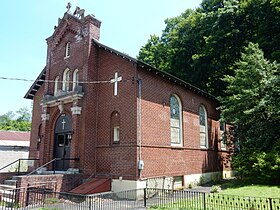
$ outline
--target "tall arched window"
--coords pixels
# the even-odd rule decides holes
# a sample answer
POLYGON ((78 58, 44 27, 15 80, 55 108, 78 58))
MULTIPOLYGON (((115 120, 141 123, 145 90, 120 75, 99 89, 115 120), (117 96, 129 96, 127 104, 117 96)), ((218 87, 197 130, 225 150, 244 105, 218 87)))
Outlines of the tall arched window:
POLYGON ((78 69, 76 69, 73 74, 73 89, 72 87, 73 91, 74 91, 78 85, 79 78, 78 69))
POLYGON ((58 75, 55 79, 54 86, 54 95, 55 97, 58 93, 59 89, 58 88, 59 81, 59 77, 58 75))
POLYGON ((205 107, 202 105, 200 105, 199 110, 199 115, 200 131, 200 147, 203 148, 208 148, 208 134, 207 117, 207 113, 205 107))
POLYGON ((220 122, 220 137, 221 145, 221 149, 224 150, 226 149, 226 134, 225 136, 226 132, 225 133, 226 129, 226 125, 225 122, 220 122))
POLYGON ((38 128, 38 132, 37 143, 37 149, 39 149, 39 146, 42 140, 42 124, 40 124, 38 128))
POLYGON ((182 146, 182 108, 180 100, 178 96, 174 95, 173 94, 170 98, 170 124, 171 140, 171 144, 175 146, 182 146))
POLYGON ((110 118, 111 122, 110 121, 111 125, 111 135, 112 143, 119 143, 120 141, 120 116, 119 112, 115 111, 111 113, 111 120, 110 118))
POLYGON ((62 90, 67 92, 69 91, 70 83, 70 73, 69 69, 67 69, 64 71, 63 78, 63 85, 62 90))
POLYGON ((68 58, 70 55, 70 42, 67 42, 65 46, 65 58, 68 58))

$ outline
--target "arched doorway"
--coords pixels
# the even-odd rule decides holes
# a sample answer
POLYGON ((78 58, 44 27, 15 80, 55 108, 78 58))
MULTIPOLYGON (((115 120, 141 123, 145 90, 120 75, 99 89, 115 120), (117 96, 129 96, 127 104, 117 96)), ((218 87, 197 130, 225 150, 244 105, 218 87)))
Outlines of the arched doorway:
POLYGON ((58 119, 56 123, 55 130, 54 152, 54 158, 60 158, 63 160, 57 160, 55 166, 55 170, 67 170, 69 167, 69 161, 71 148, 72 130, 72 121, 69 115, 65 114, 62 114, 58 119))

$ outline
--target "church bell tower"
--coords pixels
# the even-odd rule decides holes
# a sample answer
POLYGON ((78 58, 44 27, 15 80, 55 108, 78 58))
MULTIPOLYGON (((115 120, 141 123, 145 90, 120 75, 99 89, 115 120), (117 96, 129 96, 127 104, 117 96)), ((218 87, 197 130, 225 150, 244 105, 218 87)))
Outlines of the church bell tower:
MULTIPOLYGON (((47 63, 44 71, 46 76, 45 81, 53 81, 44 83, 43 97, 41 105, 42 107, 42 124, 41 129, 44 136, 44 145, 38 148, 41 154, 45 154, 42 161, 47 162, 55 158, 70 159, 75 159, 79 158, 81 149, 78 142, 80 138, 79 126, 81 122, 81 117, 83 113, 84 95, 86 86, 79 81, 87 81, 88 77, 91 48, 92 48, 92 40, 99 40, 101 22, 92 15, 85 15, 85 10, 77 6, 73 13, 71 10, 72 6, 69 2, 66 7, 67 9, 62 18, 58 18, 58 24, 54 28, 54 32, 50 37, 46 39, 48 47, 47 54, 47 63), (53 130, 55 132, 47 132, 53 130)), ((60 163, 59 169, 65 170, 69 167, 75 167, 67 162, 60 163)))

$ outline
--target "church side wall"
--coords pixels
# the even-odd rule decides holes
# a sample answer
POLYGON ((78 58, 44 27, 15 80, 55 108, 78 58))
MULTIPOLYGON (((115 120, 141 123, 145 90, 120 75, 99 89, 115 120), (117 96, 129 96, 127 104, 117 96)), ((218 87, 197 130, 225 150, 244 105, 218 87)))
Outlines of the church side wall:
POLYGON ((116 72, 122 77, 122 81, 118 83, 118 94, 114 97, 114 84, 102 84, 98 86, 98 110, 96 110, 96 114, 98 120, 96 127, 97 131, 96 146, 96 174, 108 174, 116 178, 123 177, 124 179, 135 180, 137 179, 137 146, 137 101, 136 97, 137 91, 137 84, 131 80, 135 75, 136 70, 133 63, 103 49, 98 51, 98 80, 103 81, 107 81, 113 78, 116 72), (111 121, 111 116, 113 112, 118 112, 120 121, 119 123, 120 129, 120 139, 119 143, 114 143, 113 140, 111 121))
POLYGON ((141 130, 142 136, 142 158, 145 164, 142 173, 142 178, 165 177, 170 177, 183 176, 187 177, 183 182, 190 182, 192 174, 203 174, 215 172, 223 170, 222 153, 227 153, 220 150, 219 135, 219 114, 216 109, 217 103, 212 100, 185 88, 170 82, 160 77, 156 77, 152 74, 140 70, 139 77, 143 80, 142 89, 142 98, 141 102, 142 110, 141 116, 142 124, 141 130), (170 110, 169 99, 172 94, 176 94, 180 98, 182 106, 182 132, 183 146, 171 146, 170 121, 170 110), (207 110, 208 124, 208 148, 204 149, 200 148, 199 106, 203 104, 207 110))

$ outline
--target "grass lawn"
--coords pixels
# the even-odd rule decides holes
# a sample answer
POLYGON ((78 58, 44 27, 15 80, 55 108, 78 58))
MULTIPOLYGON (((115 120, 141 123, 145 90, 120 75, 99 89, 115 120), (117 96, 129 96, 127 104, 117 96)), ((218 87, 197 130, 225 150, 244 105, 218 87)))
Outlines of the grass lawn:
POLYGON ((222 191, 219 193, 223 194, 232 195, 245 196, 256 197, 275 198, 280 198, 280 186, 279 186, 259 185, 247 183, 242 182, 238 180, 232 180, 228 182, 226 182, 221 184, 222 191))
POLYGON ((243 182, 239 180, 232 180, 223 182, 219 185, 223 189, 218 193, 205 194, 204 199, 202 195, 186 198, 185 199, 181 197, 177 200, 166 202, 162 202, 162 204, 152 206, 150 209, 165 210, 169 210, 174 209, 179 210, 183 209, 194 210, 203 210, 205 206, 207 210, 208 209, 217 209, 221 210, 234 209, 248 209, 252 210, 261 209, 270 209, 270 204, 267 198, 272 198, 273 209, 280 209, 280 186, 259 185, 248 183, 243 182))

